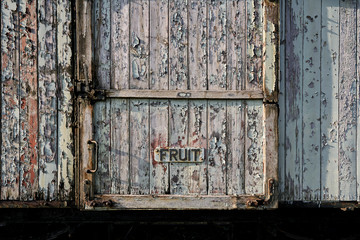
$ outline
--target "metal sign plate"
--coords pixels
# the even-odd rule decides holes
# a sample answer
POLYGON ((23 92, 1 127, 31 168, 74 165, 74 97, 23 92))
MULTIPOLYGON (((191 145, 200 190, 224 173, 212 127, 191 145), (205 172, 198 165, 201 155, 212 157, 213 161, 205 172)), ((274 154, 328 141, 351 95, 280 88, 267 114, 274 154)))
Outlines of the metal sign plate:
POLYGON ((199 163, 204 161, 204 152, 205 152, 204 148, 171 148, 167 147, 161 148, 159 147, 155 149, 154 153, 155 157, 155 161, 159 162, 184 163, 199 163))

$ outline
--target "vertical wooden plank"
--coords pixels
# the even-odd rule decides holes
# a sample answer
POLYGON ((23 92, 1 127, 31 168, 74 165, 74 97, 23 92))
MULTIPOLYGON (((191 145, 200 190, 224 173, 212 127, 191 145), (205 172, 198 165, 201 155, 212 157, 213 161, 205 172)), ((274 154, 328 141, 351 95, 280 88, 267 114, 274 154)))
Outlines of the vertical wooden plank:
POLYGON ((285 154, 286 163, 285 178, 285 200, 301 200, 302 161, 302 117, 301 113, 302 105, 302 81, 303 77, 302 73, 303 65, 302 59, 303 51, 303 0, 296 1, 286 1, 286 63, 285 65, 286 71, 285 75, 286 79, 285 85, 286 91, 285 100, 286 102, 285 107, 286 117, 285 121, 286 127, 285 154))
POLYGON ((286 5, 286 1, 280 1, 280 47, 279 51, 280 59, 280 77, 279 100, 279 120, 278 124, 279 136, 279 192, 279 201, 285 201, 284 192, 285 194, 285 161, 286 163, 285 154, 285 114, 286 116, 285 107, 285 100, 286 102, 285 96, 286 92, 285 85, 286 79, 285 75, 286 69, 285 70, 286 52, 285 44, 286 34, 285 28, 286 18, 287 18, 285 9, 286 5))
POLYGON ((110 110, 111 112, 110 100, 107 100, 103 102, 96 102, 94 106, 94 120, 95 132, 94 137, 98 144, 98 170, 95 174, 95 187, 94 192, 100 194, 109 194, 111 191, 111 180, 110 175, 111 171, 110 151, 111 147, 110 134, 111 129, 110 110))
POLYGON ((303 68, 303 107, 302 111, 303 119, 303 130, 302 134, 303 140, 303 156, 302 199, 306 201, 313 201, 320 200, 321 161, 320 158, 320 99, 320 73, 321 65, 320 61, 321 27, 321 1, 316 2, 309 0, 304 0, 304 27, 306 30, 304 33, 303 68))
POLYGON ((270 204, 267 206, 270 208, 278 208, 278 188, 276 187, 278 183, 278 150, 278 116, 279 110, 277 104, 269 104, 265 103, 263 106, 264 118, 263 122, 264 130, 264 140, 263 144, 264 158, 263 157, 264 165, 264 189, 266 198, 271 199, 270 204))
POLYGON ((340 36, 339 69, 339 124, 339 173, 340 195, 340 200, 347 201, 356 200, 356 158, 357 112, 356 93, 357 95, 356 82, 356 46, 357 42, 356 29, 356 0, 351 0, 349 1, 340 1, 340 36))
POLYGON ((20 199, 25 201, 28 200, 33 200, 38 189, 38 158, 37 147, 38 141, 37 137, 38 131, 38 113, 37 90, 37 19, 36 2, 21 1, 19 2, 20 40, 20 81, 21 85, 20 90, 21 101, 20 114, 20 199))
POLYGON ((169 39, 168 34, 169 26, 169 17, 168 13, 169 1, 150 1, 150 67, 150 88, 160 90, 167 90, 169 81, 169 39))
MULTIPOLYGON (((359 116, 360 110, 359 98, 360 84, 358 78, 359 80, 360 72, 360 59, 359 61, 360 53, 360 40, 358 36, 357 37, 357 88, 357 120, 357 126, 360 126, 360 120, 359 116)), ((357 175, 356 173, 357 179, 357 201, 360 201, 360 154, 357 154, 356 164, 357 170, 357 175)), ((357 1, 357 9, 356 7, 357 15, 357 35, 359 35, 360 27, 360 1, 358 0, 357 1)), ((356 140, 357 144, 357 152, 360 148, 360 139, 358 136, 359 133, 357 129, 357 136, 356 140)))
POLYGON ((247 57, 247 74, 246 89, 258 89, 262 87, 262 80, 263 42, 263 9, 262 0, 251 0, 247 2, 247 57))
POLYGON ((150 165, 150 194, 164 194, 169 192, 169 163, 160 163, 155 161, 154 150, 158 147, 168 147, 168 136, 169 108, 169 100, 150 100, 150 148, 151 146, 150 154, 150 158, 152 161, 150 165))
POLYGON ((111 0, 111 40, 111 84, 112 88, 117 89, 129 89, 129 74, 130 70, 129 65, 129 56, 130 52, 129 37, 129 28, 130 24, 129 19, 129 4, 130 6, 129 0, 111 0))
POLYGON ((208 5, 208 11, 209 29, 208 33, 209 43, 208 73, 208 90, 216 90, 227 89, 226 69, 227 61, 226 42, 227 38, 226 23, 227 18, 226 5, 226 1, 222 0, 217 0, 213 1, 210 1, 208 5))
POLYGON ((58 0, 57 17, 62 20, 58 22, 57 34, 58 50, 59 88, 60 88, 58 99, 58 137, 59 141, 58 148, 58 161, 59 165, 58 178, 59 200, 68 200, 73 199, 74 175, 74 159, 73 150, 74 146, 72 125, 73 119, 73 85, 72 78, 73 80, 72 67, 72 52, 71 45, 72 47, 71 24, 72 19, 71 12, 71 1, 58 0))
POLYGON ((111 187, 110 194, 129 194, 129 156, 130 158, 129 149, 129 100, 125 99, 111 99, 111 131, 110 135, 111 139, 111 152, 110 173, 111 187))
POLYGON ((207 30, 207 0, 190 0, 188 8, 189 22, 188 21, 189 27, 189 89, 207 90, 207 59, 208 53, 207 30))
MULTIPOLYGON (((187 100, 170 100, 169 125, 169 145, 172 147, 176 147, 180 148, 188 146, 188 137, 189 131, 188 127, 189 121, 189 108, 187 100)), ((184 194, 188 194, 189 190, 187 183, 190 176, 190 174, 187 170, 186 164, 170 163, 170 193, 183 195, 184 194)))
POLYGON ((130 3, 130 70, 130 88, 137 89, 149 89, 149 23, 149 0, 132 0, 130 3))
POLYGON ((19 123, 19 115, 20 111, 18 91, 20 86, 19 79, 19 53, 18 44, 19 39, 18 28, 19 25, 17 1, 13 0, 11 1, 1 1, 1 8, 1 79, 2 101, 1 133, 2 139, 1 172, 1 200, 15 200, 19 199, 19 154, 20 150, 19 141, 20 134, 19 123))
POLYGON ((169 22, 170 20, 169 31, 170 35, 169 38, 170 44, 169 42, 170 74, 170 80, 169 89, 173 90, 180 89, 188 89, 188 19, 187 0, 174 0, 169 2, 169 22))
POLYGON ((213 195, 219 195, 226 194, 226 168, 227 164, 226 159, 227 148, 226 143, 227 122, 226 115, 226 101, 210 100, 212 101, 208 101, 208 194, 213 195))
POLYGON ((246 127, 245 149, 246 153, 245 158, 245 190, 246 194, 264 194, 263 184, 264 180, 263 149, 263 105, 262 101, 254 101, 247 101, 246 114, 245 119, 246 117, 245 129, 246 127))
POLYGON ((339 200, 339 191, 338 150, 338 118, 339 114, 338 101, 339 78, 338 74, 339 70, 339 43, 340 39, 339 32, 339 0, 329 0, 325 1, 322 1, 322 27, 321 56, 321 128, 321 196, 321 200, 327 201, 332 200, 339 200))
POLYGON ((243 101, 238 100, 234 101, 227 101, 227 124, 228 144, 227 175, 227 193, 230 195, 239 195, 245 193, 245 152, 245 105, 243 101))
POLYGON ((110 17, 111 0, 95 0, 94 8, 95 14, 95 31, 94 35, 95 39, 94 47, 95 51, 95 62, 96 76, 98 83, 99 87, 103 89, 109 89, 111 82, 110 78, 111 60, 111 32, 110 34, 111 26, 111 15, 110 17))
POLYGON ((149 142, 149 100, 131 100, 130 103, 130 185, 131 183, 130 192, 132 194, 141 195, 150 193, 150 181, 149 142))
MULTIPOLYGON (((189 101, 189 147, 207 148, 207 100, 198 100, 194 101, 189 101)), ((201 163, 197 163, 194 165, 190 165, 186 168, 190 175, 188 181, 189 194, 207 194, 207 166, 206 155, 204 161, 201 163)))
POLYGON ((56 92, 58 91, 57 80, 57 67, 56 63, 57 53, 56 37, 57 9, 57 5, 55 1, 38 0, 38 11, 38 62, 39 74, 38 78, 39 89, 38 93, 39 101, 39 183, 40 197, 47 200, 55 200, 57 197, 57 177, 58 173, 57 154, 58 139, 57 130, 57 122, 58 118, 57 111, 57 99, 56 92))
POLYGON ((227 5, 227 75, 228 89, 233 90, 241 90, 245 89, 246 60, 246 0, 228 0, 227 5))

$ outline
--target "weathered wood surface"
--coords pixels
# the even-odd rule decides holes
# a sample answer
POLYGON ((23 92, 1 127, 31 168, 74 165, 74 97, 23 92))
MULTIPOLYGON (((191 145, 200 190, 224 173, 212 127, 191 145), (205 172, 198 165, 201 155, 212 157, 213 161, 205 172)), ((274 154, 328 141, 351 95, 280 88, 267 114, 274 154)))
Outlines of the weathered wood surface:
POLYGON ((355 201, 359 199, 358 182, 359 165, 357 152, 359 146, 358 131, 359 115, 358 100, 358 57, 359 41, 358 34, 360 1, 329 0, 317 1, 301 0, 303 1, 282 1, 284 10, 282 16, 285 29, 283 37, 285 41, 281 66, 282 74, 281 86, 284 86, 280 104, 280 171, 282 178, 280 189, 284 189, 280 200, 287 201, 355 201))
POLYGON ((107 193, 124 195, 128 194, 139 195, 153 194, 198 195, 224 195, 263 194, 264 177, 263 154, 264 123, 263 104, 261 100, 176 100, 132 99, 112 99, 110 109, 108 101, 95 103, 94 116, 95 138, 99 143, 99 169, 95 176, 95 194, 107 193), (204 161, 200 163, 159 163, 154 160, 154 150, 159 147, 199 147, 207 149, 204 161), (111 146, 106 145, 111 142, 111 146))
MULTIPOLYGON (((95 180, 95 193, 127 194, 140 195, 154 194, 191 195, 225 195, 264 194, 263 139, 264 135, 263 82, 264 41, 263 36, 263 13, 264 5, 261 0, 250 1, 242 0, 191 1, 142 0, 122 1, 96 0, 95 5, 95 47, 94 51, 98 88, 105 89, 105 94, 109 99, 96 103, 94 120, 95 134, 100 142, 99 170, 95 180), (154 161, 154 152, 157 147, 200 147, 205 149, 205 160, 201 163, 182 164, 176 163, 161 163, 154 161), (105 108, 111 100, 111 110, 99 111, 99 107, 105 108), (104 150, 112 153, 109 160, 104 150), (122 189, 122 181, 129 189, 122 189), (106 15, 110 7, 111 16, 106 15), (130 144, 125 144, 127 137, 130 144), (126 126, 125 119, 130 122, 126 126)), ((276 26, 269 24, 272 32, 268 38, 268 45, 275 44, 276 26)), ((277 69, 272 64, 268 69, 277 69)), ((273 56, 267 61, 275 61, 273 56)), ((276 54, 274 48, 271 54, 276 54)))
MULTIPOLYGON (((96 47, 94 51, 97 78, 106 78, 106 82, 111 83, 111 89, 138 89, 173 90, 262 90, 263 76, 264 46, 263 25, 264 5, 261 0, 218 0, 214 1, 196 0, 187 1, 183 0, 168 1, 158 0, 95 0, 94 5, 94 42, 96 47)), ((272 32, 268 45, 274 43, 272 32)), ((273 63, 269 68, 274 69, 273 63)), ((275 55, 274 51, 268 54, 275 55)))
POLYGON ((28 1, 23 0, 19 1, 1 1, 1 96, 2 100, 1 129, 1 199, 29 201, 34 200, 69 200, 73 198, 74 180, 74 168, 72 122, 73 111, 72 104, 73 79, 72 75, 71 22, 71 1, 28 1))

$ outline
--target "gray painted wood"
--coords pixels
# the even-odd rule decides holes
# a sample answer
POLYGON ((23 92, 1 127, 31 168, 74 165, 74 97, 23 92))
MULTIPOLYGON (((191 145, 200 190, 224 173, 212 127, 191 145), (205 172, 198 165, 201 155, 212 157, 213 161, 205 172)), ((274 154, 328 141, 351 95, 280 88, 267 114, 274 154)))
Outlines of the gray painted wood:
POLYGON ((149 23, 149 1, 145 0, 134 0, 130 2, 130 88, 139 89, 145 89, 149 88, 149 23))
POLYGON ((150 156, 151 161, 150 168, 150 190, 151 194, 164 194, 169 192, 169 169, 170 167, 168 163, 160 163, 155 161, 154 150, 158 147, 165 147, 169 146, 169 130, 166 126, 168 125, 169 121, 169 100, 150 100, 150 149, 151 147, 150 156))
POLYGON ((129 166, 130 162, 129 145, 129 100, 123 99, 111 99, 111 130, 110 134, 111 142, 110 179, 111 181, 111 193, 114 194, 129 194, 129 166))
POLYGON ((73 135, 72 128, 73 116, 72 99, 73 91, 71 59, 72 55, 70 25, 72 21, 70 7, 71 1, 22 1, 1 1, 1 8, 1 90, 2 113, 1 120, 1 200, 10 200, 32 201, 37 200, 73 200, 74 178, 73 135))
POLYGON ((357 118, 357 111, 356 107, 357 101, 356 76, 356 63, 357 59, 356 54, 356 46, 357 42, 356 29, 356 1, 340 1, 340 36, 345 36, 340 38, 339 61, 339 109, 342 109, 339 113, 339 176, 340 200, 356 200, 356 154, 357 118))
POLYGON ((305 28, 303 39, 303 86, 303 107, 302 111, 303 119, 303 129, 302 134, 303 142, 302 159, 303 163, 302 170, 303 174, 302 181, 302 199, 307 201, 320 200, 321 167, 320 152, 320 119, 320 84, 321 54, 319 54, 321 47, 321 11, 319 14, 318 9, 321 9, 321 1, 313 2, 314 1, 304 0, 304 30, 305 28))
POLYGON ((130 49, 129 40, 129 35, 130 31, 129 27, 130 22, 129 7, 129 0, 111 0, 111 34, 111 84, 112 88, 117 89, 129 89, 130 68, 130 64, 129 60, 130 56, 129 47, 130 49))
POLYGON ((331 200, 339 200, 339 172, 337 171, 339 162, 338 161, 338 124, 339 110, 338 105, 339 73, 339 57, 338 52, 340 40, 339 29, 339 0, 330 0, 322 2, 322 22, 321 63, 321 137, 321 199, 326 201, 331 200))
POLYGON ((285 83, 286 99, 284 112, 286 125, 285 136, 285 157, 286 161, 285 166, 285 200, 302 200, 302 189, 301 185, 302 181, 302 105, 303 102, 302 95, 303 65, 302 61, 303 49, 303 0, 297 1, 286 1, 286 49, 285 76, 287 80, 285 83))
POLYGON ((130 100, 130 194, 142 195, 150 193, 150 163, 149 159, 150 153, 149 148, 150 144, 149 139, 149 100, 130 100))

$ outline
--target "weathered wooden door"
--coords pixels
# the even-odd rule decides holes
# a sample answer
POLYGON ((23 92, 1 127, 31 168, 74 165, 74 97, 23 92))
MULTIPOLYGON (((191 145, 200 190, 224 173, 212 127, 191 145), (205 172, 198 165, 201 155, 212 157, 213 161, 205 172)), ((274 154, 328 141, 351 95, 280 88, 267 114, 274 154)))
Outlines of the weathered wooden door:
POLYGON ((276 1, 249 0, 105 0, 77 0, 77 43, 78 63, 77 106, 78 128, 77 134, 78 170, 78 204, 87 209, 234 209, 248 207, 276 207, 277 161, 277 133, 278 9, 276 1), (190 160, 178 161, 185 149, 198 149, 201 156, 190 160), (162 161, 157 150, 174 149, 179 152, 179 156, 162 161))

